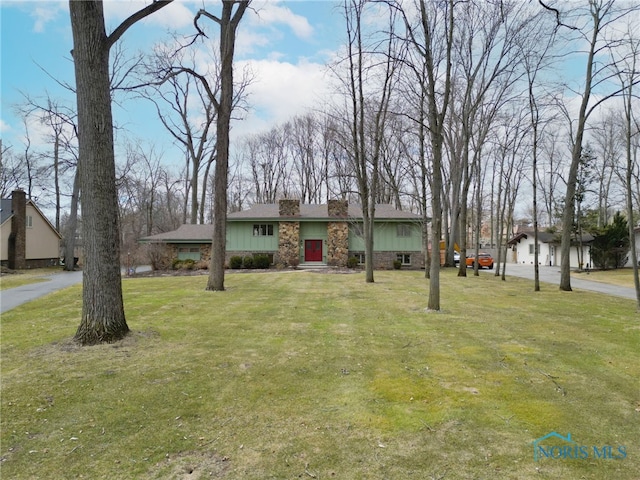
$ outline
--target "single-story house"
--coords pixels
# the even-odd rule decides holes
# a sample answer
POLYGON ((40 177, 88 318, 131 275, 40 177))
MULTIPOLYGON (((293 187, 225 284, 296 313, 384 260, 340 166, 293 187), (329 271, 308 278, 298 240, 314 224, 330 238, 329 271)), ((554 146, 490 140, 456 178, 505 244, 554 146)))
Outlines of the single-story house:
MULTIPOLYGON (((538 231, 538 260, 541 265, 552 266, 559 266, 561 263, 561 242, 560 233, 553 233, 542 231, 538 231)), ((512 256, 509 260, 513 263, 529 264, 533 264, 534 260, 534 234, 533 230, 526 229, 517 233, 508 241, 508 245, 512 247, 512 256)), ((570 267, 577 268, 591 267, 590 246, 593 240, 593 236, 589 234, 582 234, 582 261, 580 261, 578 253, 581 249, 578 240, 573 240, 570 249, 570 267)))
MULTIPOLYGON (((355 257, 361 265, 365 262, 362 214, 360 207, 341 200, 330 201, 326 204, 300 204, 299 200, 285 199, 276 204, 255 204, 250 209, 229 214, 227 220, 226 245, 226 260, 228 264, 231 257, 259 254, 268 255, 274 264, 320 266, 346 266, 348 258, 355 257)), ((374 268, 392 268, 394 261, 399 260, 404 268, 424 268, 424 255, 422 251, 422 217, 417 214, 398 210, 389 205, 377 205, 374 226, 374 268)), ((212 225, 183 225, 177 230, 143 238, 140 243, 164 245, 167 251, 165 256, 169 261, 191 259, 197 262, 208 262, 210 258, 212 231, 212 225)))
POLYGON ((33 201, 27 198, 24 190, 16 190, 12 192, 11 198, 0 200, 0 264, 12 269, 36 268, 59 264, 60 243, 61 237, 59 233, 33 201))

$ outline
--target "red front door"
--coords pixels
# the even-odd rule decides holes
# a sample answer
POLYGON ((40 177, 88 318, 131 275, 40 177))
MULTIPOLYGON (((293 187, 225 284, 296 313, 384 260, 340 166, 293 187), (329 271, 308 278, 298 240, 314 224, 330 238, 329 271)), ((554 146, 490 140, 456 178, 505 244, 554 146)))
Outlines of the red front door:
POLYGON ((305 240, 305 262, 313 262, 322 261, 322 240, 305 240))

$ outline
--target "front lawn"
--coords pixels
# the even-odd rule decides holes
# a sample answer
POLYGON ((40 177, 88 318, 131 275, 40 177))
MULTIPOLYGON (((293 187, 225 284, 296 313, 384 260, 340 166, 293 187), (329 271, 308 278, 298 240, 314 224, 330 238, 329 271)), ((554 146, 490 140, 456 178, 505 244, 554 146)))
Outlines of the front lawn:
POLYGON ((591 271, 571 272, 577 278, 611 284, 625 287, 634 288, 633 269, 629 267, 630 268, 625 268, 599 271, 601 270, 591 271))
POLYGON ((80 285, 2 314, 2 356, 0 477, 4 478, 205 479, 327 478, 346 479, 637 479, 640 466, 640 324, 634 302, 583 291, 563 292, 550 288, 534 294, 529 281, 510 278, 506 283, 491 275, 458 279, 452 268, 442 272, 442 313, 425 313, 428 286, 422 273, 402 271, 376 272, 376 284, 365 284, 363 274, 338 275, 303 272, 231 274, 226 277, 227 292, 205 292, 206 277, 125 279, 124 286, 128 322, 133 334, 117 344, 80 348, 70 342, 80 318, 80 285), (555 436, 542 442, 545 451, 560 458, 534 458, 534 441, 553 431, 572 438, 568 446, 555 436))

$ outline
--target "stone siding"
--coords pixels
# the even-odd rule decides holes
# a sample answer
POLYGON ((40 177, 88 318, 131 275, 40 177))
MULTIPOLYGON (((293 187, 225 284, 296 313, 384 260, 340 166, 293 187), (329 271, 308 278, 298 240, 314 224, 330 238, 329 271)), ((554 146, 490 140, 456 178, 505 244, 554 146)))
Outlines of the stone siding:
POLYGON ((328 213, 328 217, 337 217, 346 218, 348 215, 348 201, 344 200, 329 200, 327 205, 328 213))
POLYGON ((328 229, 327 248, 327 264, 330 266, 335 266, 342 267, 346 266, 349 255, 348 246, 348 240, 349 230, 347 222, 328 222, 327 231, 328 229))
MULTIPOLYGON (((398 253, 407 253, 411 255, 411 265, 404 265, 400 268, 408 270, 417 270, 424 269, 425 264, 423 252, 374 252, 373 256, 374 270, 388 270, 393 269, 393 263, 396 259, 398 253)), ((364 254, 364 251, 358 252, 349 252, 349 256, 353 256, 357 253, 364 254)))
POLYGON ((282 217, 296 217, 300 215, 300 201, 296 199, 281 199, 279 202, 279 215, 282 217))
POLYGON ((278 254, 274 261, 285 265, 286 266, 297 266, 300 261, 300 229, 299 222, 293 222, 281 221, 279 224, 279 243, 278 254))

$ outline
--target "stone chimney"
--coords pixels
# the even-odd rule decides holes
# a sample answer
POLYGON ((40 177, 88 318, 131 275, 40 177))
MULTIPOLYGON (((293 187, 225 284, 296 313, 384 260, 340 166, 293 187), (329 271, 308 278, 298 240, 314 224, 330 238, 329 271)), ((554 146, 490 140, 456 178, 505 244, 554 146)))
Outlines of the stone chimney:
POLYGON ((300 200, 296 199, 280 199, 279 202, 279 215, 282 217, 298 217, 300 214, 300 200))
POLYGON ((8 243, 8 267, 11 269, 26 269, 26 193, 22 190, 14 190, 12 193, 12 211, 13 215, 11 221, 11 231, 8 243))
POLYGON ((328 200, 328 217, 335 217, 346 218, 348 215, 348 200, 328 200))

